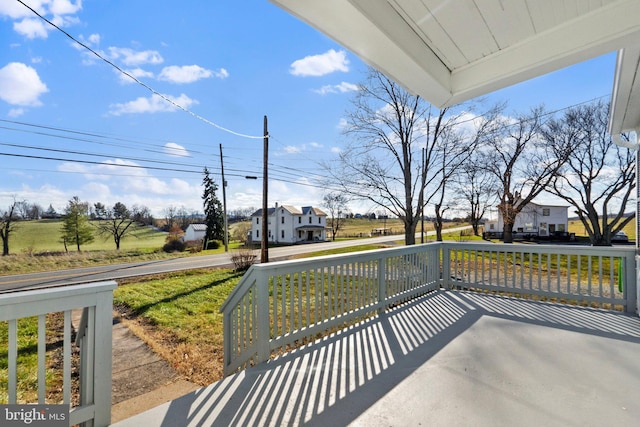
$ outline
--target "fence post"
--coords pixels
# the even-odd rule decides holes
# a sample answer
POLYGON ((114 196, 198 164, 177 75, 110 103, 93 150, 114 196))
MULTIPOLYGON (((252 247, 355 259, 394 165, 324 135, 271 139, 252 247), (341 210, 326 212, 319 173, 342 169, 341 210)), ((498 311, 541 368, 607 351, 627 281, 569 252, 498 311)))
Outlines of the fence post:
POLYGON ((386 257, 378 258, 378 314, 380 315, 384 313, 386 308, 385 306, 386 296, 386 257))
POLYGON ((441 287, 448 290, 451 288, 450 281, 451 274, 450 267, 450 247, 448 244, 440 242, 440 246, 442 263, 441 268, 441 287))

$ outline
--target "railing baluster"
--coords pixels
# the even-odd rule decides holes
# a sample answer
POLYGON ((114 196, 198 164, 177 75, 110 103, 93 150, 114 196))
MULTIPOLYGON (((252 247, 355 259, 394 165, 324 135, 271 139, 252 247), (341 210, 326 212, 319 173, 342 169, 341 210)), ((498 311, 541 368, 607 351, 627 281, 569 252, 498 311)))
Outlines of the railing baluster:
POLYGON ((8 321, 8 404, 17 404, 17 352, 18 348, 17 343, 17 319, 12 319, 8 321))
POLYGON ((38 369, 38 403, 45 404, 46 390, 46 368, 45 364, 46 360, 46 315, 38 315, 38 322, 37 332, 38 342, 37 346, 38 350, 38 359, 37 363, 38 369))

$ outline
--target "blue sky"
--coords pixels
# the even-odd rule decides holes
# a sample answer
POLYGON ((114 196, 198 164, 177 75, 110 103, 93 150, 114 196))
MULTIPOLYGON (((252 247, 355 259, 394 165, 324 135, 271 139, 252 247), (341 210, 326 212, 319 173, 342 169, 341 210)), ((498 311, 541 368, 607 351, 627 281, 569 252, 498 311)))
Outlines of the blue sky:
MULTIPOLYGON (((262 175, 263 116, 269 116, 269 204, 320 205, 325 192, 313 177, 323 173, 317 162, 334 157, 346 143, 339 127, 355 85, 363 80, 364 63, 341 46, 265 0, 248 0, 243 2, 84 0, 23 0, 46 18, 148 87, 138 84, 57 30, 15 0, 0 0, 0 209, 5 209, 14 198, 61 210, 74 195, 90 203, 145 205, 158 217, 168 205, 201 211, 202 167, 206 165, 220 184, 220 143, 223 147, 228 209, 261 206, 262 180, 248 180, 243 177, 262 175), (187 109, 187 113, 153 94, 149 88, 187 109)), ((615 55, 611 54, 493 93, 488 100, 509 100, 510 110, 522 112, 542 103, 552 111, 605 95, 609 96, 612 87, 615 55)))

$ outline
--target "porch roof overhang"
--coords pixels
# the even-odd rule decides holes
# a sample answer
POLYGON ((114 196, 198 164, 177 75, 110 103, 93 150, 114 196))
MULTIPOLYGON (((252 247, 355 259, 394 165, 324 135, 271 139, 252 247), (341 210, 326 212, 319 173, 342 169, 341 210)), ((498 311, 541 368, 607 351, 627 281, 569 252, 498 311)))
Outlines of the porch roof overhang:
POLYGON ((640 2, 636 0, 485 0, 326 0, 320 1, 270 0, 274 3, 332 38, 412 92, 421 96, 435 106, 442 107, 453 105, 570 65, 614 51, 619 51, 611 105, 610 132, 615 133, 640 128, 640 84, 636 78, 640 55, 640 2))

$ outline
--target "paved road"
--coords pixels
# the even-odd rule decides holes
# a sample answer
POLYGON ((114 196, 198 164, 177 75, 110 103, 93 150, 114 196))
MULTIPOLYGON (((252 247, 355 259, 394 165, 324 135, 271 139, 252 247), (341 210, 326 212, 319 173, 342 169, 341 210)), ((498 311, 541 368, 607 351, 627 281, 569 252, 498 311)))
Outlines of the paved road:
MULTIPOLYGON (((183 270, 230 266, 230 253, 212 255, 194 256, 164 260, 119 264, 46 272, 4 276, 0 276, 0 293, 47 287, 118 279, 183 270)), ((403 235, 393 235, 373 238, 320 243, 273 248, 269 248, 269 260, 273 261, 299 254, 359 245, 385 243, 402 240, 403 235)), ((470 227, 459 227, 446 230, 456 232, 470 227)), ((431 235, 433 231, 425 234, 431 235)), ((419 243, 419 233, 417 239, 419 243)))

